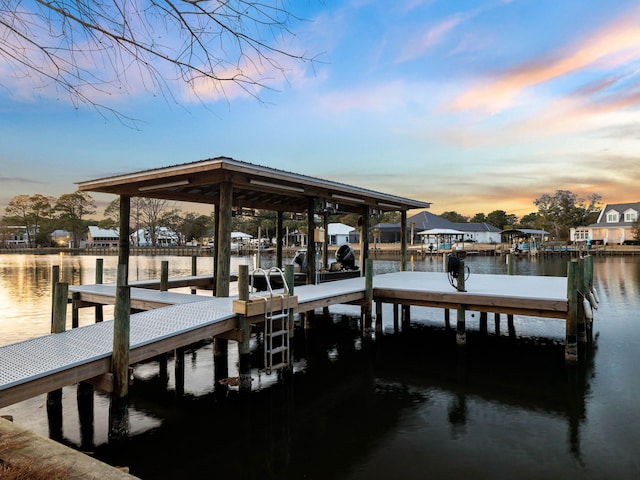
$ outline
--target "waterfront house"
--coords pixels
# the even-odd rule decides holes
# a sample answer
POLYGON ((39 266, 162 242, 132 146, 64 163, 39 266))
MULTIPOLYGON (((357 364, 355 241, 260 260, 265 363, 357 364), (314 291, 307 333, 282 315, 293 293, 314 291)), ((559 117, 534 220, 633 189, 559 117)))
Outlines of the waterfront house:
POLYGON ((103 229, 96 226, 89 226, 88 228, 87 247, 99 247, 101 248, 118 247, 119 238, 118 229, 103 229))
POLYGON ((355 228, 345 224, 341 223, 329 223, 327 226, 327 232, 329 243, 329 245, 335 246, 339 246, 350 243, 349 241, 351 232, 355 231, 355 228))
MULTIPOLYGON (((465 242, 496 244, 501 242, 500 229, 492 225, 485 223, 460 223, 452 222, 444 218, 426 211, 422 211, 412 216, 407 219, 407 236, 410 244, 418 243, 424 240, 425 243, 435 242, 437 240, 425 233, 419 234, 430 230, 454 230, 459 232, 457 240, 465 242)), ((372 227, 372 232, 375 231, 381 243, 396 243, 400 242, 400 223, 396 224, 378 224, 372 227)))
POLYGON ((633 225, 638 219, 640 215, 640 202, 634 202, 630 203, 606 204, 601 211, 596 223, 571 229, 570 234, 571 241, 576 243, 587 242, 602 244, 623 244, 626 242, 636 240, 633 231, 633 225))

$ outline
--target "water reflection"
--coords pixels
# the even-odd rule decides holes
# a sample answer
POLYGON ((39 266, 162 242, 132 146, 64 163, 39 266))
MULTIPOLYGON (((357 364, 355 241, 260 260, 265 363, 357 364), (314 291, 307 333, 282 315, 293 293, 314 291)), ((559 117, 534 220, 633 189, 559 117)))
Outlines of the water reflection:
MULTIPOLYGON (((129 466, 134 474, 144 478, 208 478, 224 474, 248 478, 321 478, 354 479, 398 477, 409 478, 496 478, 519 475, 529 478, 634 478, 640 468, 637 452, 640 448, 640 435, 632 420, 640 415, 636 374, 640 356, 638 259, 615 258, 597 259, 595 279, 602 300, 595 321, 595 341, 580 365, 570 369, 564 364, 563 323, 549 319, 515 319, 515 333, 509 336, 505 320, 499 328, 477 329, 475 319, 468 319, 467 348, 463 353, 456 348, 454 328, 444 328, 442 310, 412 309, 412 326, 394 335, 390 322, 383 330, 388 333, 362 337, 352 308, 336 309, 329 320, 318 317, 311 330, 296 329, 294 355, 296 371, 289 383, 253 370, 254 394, 243 398, 233 386, 217 392, 213 374, 216 362, 212 342, 204 342, 185 350, 186 362, 172 355, 136 366, 128 412, 129 436, 123 449, 110 445, 105 428, 109 411, 108 396, 93 394, 93 423, 89 405, 76 398, 74 388, 64 388, 63 408, 64 430, 46 420, 41 398, 5 409, 1 413, 13 414, 16 421, 44 434, 53 433, 77 448, 89 449, 109 463, 129 466)), ((564 276, 567 260, 519 262, 517 271, 564 276)), ((93 281, 95 259, 70 259, 64 271, 88 283, 93 281)), ((499 258, 468 258, 467 263, 474 273, 506 273, 506 267, 499 258)), ((45 325, 48 330, 49 270, 52 261, 31 278, 45 289, 45 325)), ((136 276, 143 277, 158 271, 160 259, 141 261, 136 276), (146 261, 158 266, 141 271, 146 261)), ((415 258, 412 268, 439 271, 442 261, 415 258)), ((229 342, 228 375, 236 375, 237 353, 229 342)), ((397 270, 397 261, 375 260, 375 271, 397 270)), ((189 275, 192 263, 170 258, 170 266, 189 275)), ((260 365, 260 343, 254 342, 253 366, 260 365)), ((15 267, 3 265, 0 282, 6 282, 5 273, 15 267)), ((34 266, 37 270, 40 259, 20 263, 34 266)), ((116 267, 105 259, 105 282, 107 269, 116 267)), ((14 327, 18 320, 13 316, 6 325, 14 327)), ((382 315, 391 322, 392 316, 387 309, 382 315)))

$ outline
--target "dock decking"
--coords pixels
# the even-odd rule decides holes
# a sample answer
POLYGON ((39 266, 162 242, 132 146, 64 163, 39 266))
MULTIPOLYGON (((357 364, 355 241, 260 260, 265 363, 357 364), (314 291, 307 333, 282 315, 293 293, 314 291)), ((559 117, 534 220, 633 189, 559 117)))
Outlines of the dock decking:
MULTIPOLYGON (((458 292, 450 286, 445 273, 399 272, 379 275, 373 278, 373 298, 375 302, 450 308, 463 304, 467 310, 488 311, 567 319, 568 309, 566 278, 556 277, 534 277, 495 275, 474 275, 467 281, 467 292, 458 292)), ((102 322, 0 347, 0 408, 74 383, 97 378, 110 372, 113 336, 113 322, 102 322)), ((232 308, 234 297, 213 297, 152 290, 134 287, 131 291, 131 307, 148 311, 130 315, 130 365, 203 339, 218 336, 234 339, 237 328, 237 317, 232 308)), ((298 304, 296 312, 306 312, 336 304, 359 303, 366 299, 365 279, 360 277, 319 284, 295 287, 298 304)), ((70 286, 70 293, 77 293, 81 302, 88 304, 112 304, 115 293, 115 285, 70 286)))

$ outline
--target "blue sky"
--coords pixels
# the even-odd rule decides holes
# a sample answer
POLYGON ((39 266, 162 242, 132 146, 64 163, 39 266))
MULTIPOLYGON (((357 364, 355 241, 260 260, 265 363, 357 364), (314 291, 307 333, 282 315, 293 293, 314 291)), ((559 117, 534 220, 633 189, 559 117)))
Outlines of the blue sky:
MULTIPOLYGON (((229 87, 225 98, 203 85, 198 86, 201 103, 180 82, 171 86, 178 103, 155 95, 133 82, 128 91, 99 99, 137 121, 134 129, 85 105, 75 105, 58 91, 12 75, 12 70, 0 55, 0 212, 14 195, 39 193, 56 196, 75 191, 74 182, 134 171, 223 156, 431 202, 433 214, 452 210, 467 215, 499 209, 521 216, 536 210, 534 199, 562 188, 586 196, 596 192, 608 203, 639 201, 640 79, 640 6, 636 0, 504 0, 482 1, 444 0, 312 1, 288 2, 301 21, 291 26, 297 36, 287 39, 286 49, 315 56, 316 62, 286 62, 286 78, 268 71, 267 87, 258 91, 261 101, 229 87)), ((101 210, 113 197, 95 195, 101 210)), ((183 210, 197 210, 189 204, 183 210)))

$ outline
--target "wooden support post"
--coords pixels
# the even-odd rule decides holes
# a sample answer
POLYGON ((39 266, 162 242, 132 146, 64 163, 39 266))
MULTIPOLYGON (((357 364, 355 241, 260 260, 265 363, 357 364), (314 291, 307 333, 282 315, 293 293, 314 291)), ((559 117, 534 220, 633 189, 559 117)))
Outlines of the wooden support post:
MULTIPOLYGON (((287 284, 290 295, 294 295, 294 287, 295 279, 294 266, 291 264, 289 264, 284 267, 285 280, 287 284)), ((289 317, 289 326, 290 348, 291 352, 293 351, 294 325, 294 319, 295 313, 291 309, 289 317)), ((292 354, 290 358, 293 358, 292 354)))
MULTIPOLYGON (((196 277, 197 273, 197 255, 196 257, 195 255, 191 257, 192 262, 191 267, 191 275, 196 277)), ((196 288, 192 287, 191 290, 191 294, 196 294, 196 288)))
POLYGON ((113 336, 112 369, 114 383, 112 395, 112 416, 110 422, 110 435, 117 438, 122 438, 128 433, 128 426, 125 420, 126 414, 126 399, 128 395, 129 377, 130 320, 131 305, 130 296, 130 288, 128 284, 129 242, 130 197, 121 194, 120 198, 119 227, 119 247, 116 294, 114 310, 114 329, 113 336))
POLYGON ((464 260, 460 260, 459 263, 458 271, 457 286, 457 291, 461 292, 465 292, 466 291, 465 284, 465 272, 466 274, 465 264, 464 260))
MULTIPOLYGON (((242 340, 238 342, 239 368, 239 388, 241 393, 247 393, 251 392, 251 374, 250 351, 250 347, 251 325, 248 318, 244 315, 238 315, 238 327, 242 334, 242 340)), ((244 301, 249 301, 249 274, 248 265, 239 265, 238 288, 238 299, 244 301)))
POLYGON ((360 256, 361 276, 364 276, 366 273, 367 261, 369 258, 369 238, 370 216, 370 208, 366 205, 362 207, 361 219, 362 217, 360 236, 360 256))
POLYGON ((55 298, 56 286, 60 279, 60 269, 59 265, 52 266, 51 277, 51 323, 53 324, 55 304, 55 298))
POLYGON ((315 222, 315 198, 309 196, 308 200, 307 215, 308 228, 307 241, 307 259, 306 282, 307 285, 315 284, 316 272, 317 265, 316 262, 316 255, 315 232, 316 227, 315 222))
POLYGON ((283 225, 283 221, 284 215, 282 211, 277 211, 276 230, 276 266, 281 269, 283 268, 283 242, 284 236, 283 225))
MULTIPOLYGON (((68 297, 68 284, 63 282, 56 282, 54 288, 51 333, 60 333, 66 331, 66 317, 68 297)), ((63 439, 62 430, 62 389, 57 389, 48 393, 46 402, 49 427, 49 436, 57 441, 63 439)))
POLYGON ((372 314, 373 292, 373 261, 368 258, 365 273, 365 298, 364 303, 362 306, 362 316, 363 326, 362 324, 363 331, 371 328, 372 324, 372 314))
POLYGON ((565 362, 569 363, 576 363, 578 359, 577 334, 577 296, 578 265, 575 260, 571 260, 568 264, 567 279, 567 288, 568 310, 566 324, 565 362))
POLYGON ((128 396, 129 373, 130 321, 130 287, 127 285, 120 285, 116 287, 116 302, 114 310, 114 331, 112 361, 112 372, 114 376, 114 388, 113 395, 122 398, 128 396))
POLYGON ((405 209, 401 213, 401 225, 400 234, 401 254, 400 271, 407 271, 407 249, 408 251, 407 242, 407 213, 405 209))
POLYGON ((162 260, 161 263, 160 287, 160 291, 168 291, 168 282, 169 262, 166 260, 162 260))
MULTIPOLYGON (((104 263, 103 259, 99 258, 100 259, 96 259, 96 264, 95 283, 98 285, 103 283, 103 277, 104 263)), ((104 318, 103 309, 103 305, 95 305, 95 323, 102 322, 104 318)))
POLYGON ((445 327, 446 329, 450 329, 451 328, 450 319, 450 309, 446 308, 444 310, 444 315, 445 327))
POLYGON ((216 285, 215 296, 220 297, 229 297, 231 242, 233 189, 232 184, 228 182, 224 182, 220 184, 219 223, 217 227, 218 233, 216 237, 218 241, 217 263, 215 275, 216 285))
POLYGON ((393 305, 393 317, 394 333, 398 333, 400 329, 399 326, 399 304, 395 303, 393 305))
POLYGON ((66 331, 66 318, 68 298, 68 284, 63 282, 57 282, 55 286, 54 294, 53 315, 53 319, 51 327, 51 333, 60 333, 66 331))
MULTIPOLYGON (((218 272, 218 261, 219 247, 220 243, 219 241, 220 209, 220 204, 214 206, 214 246, 212 254, 213 263, 213 267, 214 283, 212 289, 212 295, 216 297, 216 288, 218 272)), ((230 240, 230 232, 229 234, 229 242, 230 240)))
POLYGON ((494 330, 496 335, 499 335, 500 333, 500 313, 494 313, 494 330))
POLYGON ((582 295, 578 295, 577 302, 577 341, 582 344, 587 343, 586 320, 586 315, 582 300, 586 296, 588 295, 589 289, 588 285, 586 281, 587 273, 586 269, 588 265, 588 261, 581 259, 578 262, 578 281, 577 279, 578 286, 577 290, 582 295))
MULTIPOLYGON (((222 182, 220 186, 219 205, 215 211, 219 211, 217 227, 217 234, 215 238, 217 246, 215 269, 215 276, 216 284, 214 293, 216 297, 229 297, 231 242, 233 194, 233 188, 231 182, 222 182)), ((215 338, 213 351, 214 357, 214 372, 215 390, 221 394, 225 394, 228 389, 228 385, 222 385, 219 381, 228 378, 228 340, 220 338, 215 338)))
POLYGON ((510 275, 514 275, 515 273, 515 256, 513 253, 509 253, 506 257, 507 267, 507 274, 510 275))
POLYGON ((79 324, 79 309, 78 305, 80 297, 80 293, 78 292, 73 292, 71 296, 72 298, 72 328, 78 328, 79 324))
POLYGON ((324 269, 328 271, 329 265, 328 253, 329 239, 330 241, 328 228, 329 220, 329 214, 325 211, 323 215, 324 241, 322 245, 322 255, 323 259, 322 264, 324 269))

